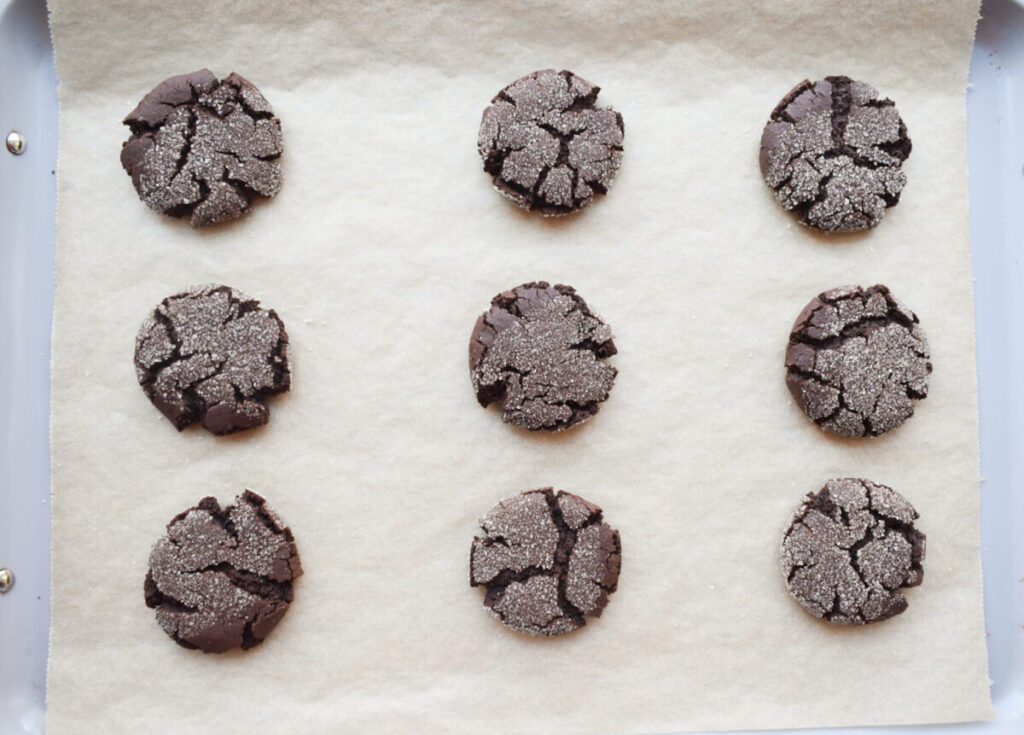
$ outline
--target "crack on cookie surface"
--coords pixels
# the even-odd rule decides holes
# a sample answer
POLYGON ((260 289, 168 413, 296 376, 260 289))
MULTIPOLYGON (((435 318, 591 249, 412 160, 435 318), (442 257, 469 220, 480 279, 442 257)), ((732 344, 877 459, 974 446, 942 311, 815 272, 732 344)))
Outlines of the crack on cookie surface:
POLYGON ((188 218, 194 228, 240 217, 258 196, 272 197, 279 191, 282 179, 278 159, 282 151, 281 127, 269 104, 252 84, 234 72, 219 82, 207 68, 196 72, 167 79, 151 91, 124 121, 133 134, 122 146, 121 161, 139 196, 149 207, 171 216, 188 218))
POLYGON ((929 377, 932 369, 927 341, 916 315, 894 298, 884 285, 876 285, 869 288, 845 287, 821 293, 806 306, 793 325, 786 354, 787 385, 797 404, 817 424, 828 430, 851 438, 880 435, 902 425, 914 412, 914 402, 927 397, 929 377))
POLYGON ((180 645, 212 653, 258 645, 284 615, 293 599, 292 581, 302 574, 301 562, 290 530, 281 523, 258 494, 247 491, 224 509, 211 497, 204 498, 197 506, 176 516, 167 527, 167 535, 158 541, 151 553, 144 588, 146 605, 156 610, 157 622, 166 633, 180 645))
POLYGON ((607 399, 617 373, 616 369, 603 360, 617 353, 609 327, 590 311, 586 303, 571 287, 535 282, 521 285, 494 298, 490 309, 478 318, 470 342, 470 366, 472 383, 479 403, 485 407, 496 401, 503 404, 503 420, 529 430, 559 431, 578 425, 598 412, 600 403, 607 399))
POLYGON ((506 625, 520 632, 538 636, 552 636, 570 632, 584 626, 586 617, 599 617, 607 603, 609 594, 615 591, 621 564, 621 545, 618 532, 603 522, 601 509, 577 496, 550 488, 525 492, 502 501, 480 521, 486 536, 474 538, 470 558, 470 585, 486 587, 484 604, 506 625))
POLYGON ((780 562, 789 592, 810 613, 829 622, 858 625, 881 621, 905 611, 908 603, 901 590, 922 584, 925 536, 913 527, 918 514, 908 501, 889 487, 858 478, 844 478, 829 481, 818 493, 809 494, 795 514, 784 536, 780 552, 780 562))
POLYGON ((841 76, 833 76, 817 82, 804 81, 788 94, 773 111, 761 139, 760 166, 765 180, 783 206, 795 213, 801 223, 828 232, 850 232, 874 227, 880 222, 887 208, 896 205, 907 180, 901 166, 910 154, 912 146, 906 127, 890 99, 878 99, 878 93, 872 86, 841 76))
POLYGON ((595 193, 606 194, 621 163, 624 128, 621 115, 610 108, 595 107, 599 88, 569 72, 548 69, 536 72, 509 85, 497 94, 483 114, 478 140, 478 149, 486 172, 492 176, 495 188, 520 208, 538 211, 547 216, 565 215, 589 205, 595 193))
POLYGON ((269 421, 269 411, 262 402, 268 396, 286 391, 291 387, 287 332, 275 311, 261 308, 259 302, 223 285, 205 285, 164 299, 142 325, 136 340, 135 363, 138 382, 155 406, 180 430, 199 422, 214 434, 227 434, 261 425, 269 421))

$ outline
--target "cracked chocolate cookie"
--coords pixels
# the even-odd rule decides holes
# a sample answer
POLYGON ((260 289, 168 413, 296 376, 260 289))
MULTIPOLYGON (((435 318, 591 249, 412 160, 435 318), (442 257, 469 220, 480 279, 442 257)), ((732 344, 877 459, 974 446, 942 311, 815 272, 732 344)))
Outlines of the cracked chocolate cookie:
POLYGON ((908 603, 902 592, 904 588, 920 585, 923 579, 922 561, 925 555, 925 535, 913 527, 918 514, 908 501, 891 488, 861 478, 832 479, 816 494, 810 493, 795 514, 782 542, 780 560, 789 592, 810 613, 831 623, 859 625, 881 621, 905 611, 908 603))
POLYGON ((124 120, 132 135, 123 145, 120 158, 140 197, 148 206, 167 215, 189 219, 193 228, 233 219, 248 210, 255 196, 273 197, 280 189, 282 180, 278 159, 282 151, 281 125, 266 99, 252 84, 234 72, 220 82, 207 68, 197 72, 170 78, 156 86, 124 120))
POLYGON ((616 353, 609 327, 590 311, 585 301, 569 286, 537 282, 524 284, 493 298, 490 310, 479 316, 472 334, 469 351, 472 384, 480 405, 486 407, 495 401, 503 404, 503 420, 529 430, 560 431, 580 424, 598 412, 600 403, 607 399, 617 372, 605 359, 616 353))
POLYGON ((827 291, 814 298, 799 315, 792 329, 786 354, 787 385, 796 402, 810 418, 825 429, 847 437, 877 436, 898 427, 914 413, 914 401, 927 397, 929 376, 932 370, 926 338, 916 315, 893 297, 884 285, 876 285, 866 289, 850 286, 827 291))
POLYGON ((590 205, 595 193, 606 194, 620 166, 624 131, 622 116, 610 108, 594 106, 600 89, 570 72, 547 69, 535 72, 512 83, 498 93, 483 114, 478 140, 478 150, 484 162, 484 170, 492 176, 495 188, 517 206, 549 216, 564 215, 590 205))
POLYGON ((841 76, 832 76, 816 82, 804 81, 789 93, 774 110, 763 132, 760 150, 760 165, 765 181, 785 208, 794 212, 801 223, 828 232, 850 232, 874 227, 880 222, 887 208, 897 204, 907 178, 900 167, 910 154, 912 146, 904 124, 891 100, 879 98, 878 92, 870 85, 841 76))
POLYGON ((603 522, 601 508, 577 496, 546 488, 526 492, 506 499, 491 509, 480 522, 486 536, 473 538, 470 559, 470 584, 486 588, 484 604, 506 625, 520 632, 538 636, 553 636, 571 632, 585 625, 585 617, 599 617, 616 587, 621 565, 621 545, 618 531, 603 522))
POLYGON ((154 405, 180 430, 198 422, 214 434, 226 434, 262 425, 269 421, 269 411, 261 401, 268 396, 287 391, 290 385, 287 333, 277 313, 260 307, 260 302, 224 285, 205 285, 165 298, 144 322, 137 337, 134 359, 138 381, 154 405))
POLYGON ((181 646, 216 654, 238 647, 247 649, 260 644, 286 613, 293 599, 292 582, 303 573, 292 533, 258 494, 247 490, 223 510, 213 497, 205 497, 194 507, 176 516, 167 526, 167 535, 160 539, 151 552, 144 590, 147 607, 156 608, 156 619, 163 630, 181 646))

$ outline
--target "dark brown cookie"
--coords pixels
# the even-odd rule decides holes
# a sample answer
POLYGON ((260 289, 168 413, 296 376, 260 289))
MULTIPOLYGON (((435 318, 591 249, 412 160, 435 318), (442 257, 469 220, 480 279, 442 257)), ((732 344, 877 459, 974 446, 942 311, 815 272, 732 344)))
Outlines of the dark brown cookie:
POLYGON ((585 617, 599 617, 616 587, 621 564, 621 546, 618 532, 603 522, 601 508, 571 494, 546 488, 526 492, 506 499, 491 509, 480 523, 487 536, 473 538, 470 560, 470 584, 487 588, 484 603, 505 625, 521 632, 539 636, 554 636, 573 631, 585 625, 585 617))
POLYGON ((832 479, 816 494, 809 494, 795 514, 782 542, 780 560, 789 592, 809 612, 832 623, 859 625, 883 620, 903 612, 908 605, 901 589, 920 585, 923 579, 922 561, 925 555, 925 536, 913 527, 918 514, 908 501, 891 488, 861 478, 832 479))
POLYGON ((144 590, 147 607, 155 608, 158 623, 168 635, 183 647, 200 649, 205 653, 219 653, 238 647, 247 649, 260 644, 286 613, 293 599, 292 582, 302 574, 300 559, 291 532, 258 494, 247 490, 223 510, 213 497, 204 498, 194 507, 176 516, 167 527, 167 535, 159 540, 152 550, 144 590))
POLYGON ((492 176, 495 188, 519 207, 551 216, 568 214, 590 204, 595 193, 606 194, 621 164, 624 129, 621 115, 610 108, 601 108, 594 106, 600 89, 570 72, 547 69, 535 72, 512 83, 497 94, 483 114, 478 140, 478 150, 484 161, 484 170, 492 176))
POLYGON ((826 429, 847 437, 876 436, 899 426, 914 413, 913 401, 927 397, 929 376, 932 370, 927 341, 915 314, 893 297, 885 286, 877 285, 867 289, 850 286, 826 291, 813 299, 803 310, 793 326, 786 355, 787 385, 797 403, 811 419, 826 429))
POLYGON ((236 218, 248 210, 255 195, 274 196, 280 189, 282 178, 278 159, 282 151, 281 127, 268 102, 252 84, 234 72, 219 82, 207 68, 194 73, 173 77, 158 84, 124 120, 132 134, 122 147, 121 161, 142 200, 153 209, 171 216, 189 218, 193 228, 236 218))
POLYGON ((831 76, 817 82, 804 81, 789 93, 774 110, 763 132, 760 151, 760 165, 765 181, 785 208, 794 212, 801 223, 827 232, 846 232, 866 229, 877 225, 888 207, 896 205, 907 179, 901 168, 912 147, 906 128, 891 99, 878 99, 878 92, 870 85, 841 76, 831 76))
POLYGON ((601 402, 607 398, 618 371, 602 360, 616 353, 609 327, 590 311, 585 301, 569 286, 537 282, 524 284, 494 297, 490 310, 479 317, 472 333, 469 352, 472 383, 479 403, 485 407, 496 401, 503 403, 505 421, 530 430, 558 431, 573 427, 597 413, 601 402))
POLYGON ((180 430, 198 421, 213 434, 226 434, 262 425, 269 421, 269 411, 261 402, 265 397, 288 390, 290 385, 287 332, 275 311, 261 308, 259 302, 223 285, 205 285, 164 299, 142 325, 136 340, 135 363, 138 381, 154 405, 180 430))

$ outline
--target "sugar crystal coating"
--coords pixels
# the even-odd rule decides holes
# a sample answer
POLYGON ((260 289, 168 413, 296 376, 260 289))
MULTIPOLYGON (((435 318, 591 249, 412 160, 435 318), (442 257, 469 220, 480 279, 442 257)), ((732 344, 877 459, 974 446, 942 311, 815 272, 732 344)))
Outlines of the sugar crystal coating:
POLYGON ((908 501, 891 488, 864 479, 844 478, 831 480, 817 493, 809 494, 794 516, 784 536, 780 552, 780 564, 790 593, 810 613, 831 623, 859 625, 883 620, 903 612, 908 603, 901 589, 920 585, 923 579, 922 563, 925 555, 925 536, 913 527, 918 514, 908 501))
POLYGON ((847 437, 877 436, 898 427, 914 414, 914 401, 927 397, 929 376, 932 370, 927 341, 916 315, 899 302, 883 284, 865 288, 850 286, 826 291, 813 299, 800 314, 792 329, 786 354, 787 385, 796 402, 810 418, 825 429, 847 437))
POLYGON ((621 564, 621 545, 618 532, 603 522, 600 508, 575 495, 546 488, 526 492, 504 500, 489 511, 480 522, 486 536, 473 538, 470 559, 470 584, 487 588, 484 603, 506 625, 520 632, 538 636, 554 636, 573 631, 585 625, 585 617, 599 617, 616 587, 621 564))
POLYGON ((153 89, 124 121, 133 134, 122 146, 121 163, 131 178, 139 196, 149 207, 168 215, 188 218, 194 228, 240 217, 257 196, 273 197, 280 189, 282 178, 278 159, 282 151, 281 125, 264 96, 249 82, 234 72, 220 82, 207 68, 193 73, 169 78, 153 89))
POLYGON ((595 193, 607 193, 621 163, 624 128, 621 115, 610 108, 595 107, 600 88, 567 71, 547 69, 535 72, 512 83, 498 93, 483 114, 478 140, 478 150, 484 162, 484 170, 492 176, 495 188, 517 206, 551 216, 568 214, 589 205, 595 193))
POLYGON ((183 647, 200 649, 205 653, 217 653, 239 647, 246 649, 259 644, 283 617, 293 599, 292 581, 303 573, 292 533, 258 494, 247 491, 223 510, 213 497, 205 498, 195 507, 176 516, 167 527, 167 535, 160 539, 151 552, 144 588, 147 606, 156 610, 157 622, 165 632, 183 647))
POLYGON ((529 430, 559 431, 578 425, 598 412, 600 403, 607 399, 617 373, 616 369, 603 361, 616 352, 609 327, 590 311, 585 301, 571 287, 538 282, 524 284, 494 297, 490 310, 478 318, 470 342, 470 365, 472 382, 479 403, 485 407, 496 401, 502 402, 505 421, 529 430))
POLYGON ((144 322, 136 339, 135 364, 138 381, 152 402, 180 430, 198 422, 215 434, 227 434, 265 424, 269 419, 269 411, 261 401, 266 397, 290 389, 290 375, 287 332, 275 311, 261 308, 259 302, 227 286, 206 284, 164 299, 144 322))
POLYGON ((878 92, 870 85, 841 76, 833 76, 817 82, 804 81, 788 94, 776 108, 763 131, 760 153, 760 165, 765 181, 785 208, 796 213, 801 223, 827 232, 849 232, 874 227, 880 222, 887 208, 896 205, 906 181, 902 166, 912 147, 904 124, 891 100, 878 98, 878 92))

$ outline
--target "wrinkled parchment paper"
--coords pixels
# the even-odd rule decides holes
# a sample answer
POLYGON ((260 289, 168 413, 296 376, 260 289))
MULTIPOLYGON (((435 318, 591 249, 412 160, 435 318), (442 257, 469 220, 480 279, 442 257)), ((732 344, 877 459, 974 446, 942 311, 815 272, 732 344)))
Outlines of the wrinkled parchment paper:
POLYGON ((977 415, 969 250, 964 88, 978 2, 627 2, 152 3, 51 1, 61 92, 58 277, 53 380, 54 521, 53 616, 48 732, 329 733, 625 733, 971 720, 990 716, 979 559, 977 415), (118 163, 123 117, 157 81, 206 66, 222 76, 235 69, 261 88, 283 122, 285 183, 280 196, 233 224, 200 233, 143 207, 118 163), (226 502, 246 486, 264 494, 295 532, 305 568, 292 609, 264 645, 247 653, 207 656, 175 646, 159 629, 141 594, 149 550, 174 515, 210 493, 226 502), (758 137, 772 107, 796 82, 840 73, 869 81, 896 101, 914 142, 903 199, 874 232, 829 240, 801 228, 775 204, 757 169, 758 137), (281 313, 293 346, 293 391, 272 401, 270 426, 232 439, 175 430, 148 402, 132 375, 133 340, 148 309, 185 286, 212 281, 240 287, 281 313), (791 322, 810 297, 831 286, 884 282, 919 315, 930 339, 935 368, 929 397, 905 427, 874 441, 841 441, 821 433, 793 404, 784 385, 783 352, 791 322), (533 640, 502 629, 467 583, 468 550, 480 515, 505 495, 547 485, 580 493, 602 506, 625 546, 621 582, 602 619, 561 640, 533 640), (534 278, 573 284, 614 330, 620 375, 598 418, 565 436, 542 437, 515 430, 475 404, 465 359, 471 327, 494 293, 534 278), (840 476, 864 476, 895 487, 915 504, 928 542, 925 580, 901 617, 865 629, 837 629, 815 621, 787 596, 776 559, 781 534, 803 495, 840 476), (603 87, 600 100, 623 112, 626 125, 624 165, 610 195, 579 216, 554 222, 519 213, 492 190, 474 149, 481 110, 501 87, 525 73, 550 66, 570 69, 603 87))

